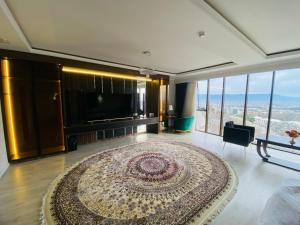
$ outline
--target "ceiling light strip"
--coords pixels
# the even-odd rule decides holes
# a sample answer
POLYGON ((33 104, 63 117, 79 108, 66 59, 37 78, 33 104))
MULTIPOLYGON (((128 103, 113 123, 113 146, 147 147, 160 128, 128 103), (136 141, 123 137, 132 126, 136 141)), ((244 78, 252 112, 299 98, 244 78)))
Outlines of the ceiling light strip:
POLYGON ((138 76, 125 75, 125 74, 111 72, 95 70, 86 69, 73 67, 63 66, 62 71, 65 72, 72 73, 89 75, 93 75, 97 76, 114 78, 123 79, 133 80, 146 81, 150 82, 153 80, 150 78, 138 76))

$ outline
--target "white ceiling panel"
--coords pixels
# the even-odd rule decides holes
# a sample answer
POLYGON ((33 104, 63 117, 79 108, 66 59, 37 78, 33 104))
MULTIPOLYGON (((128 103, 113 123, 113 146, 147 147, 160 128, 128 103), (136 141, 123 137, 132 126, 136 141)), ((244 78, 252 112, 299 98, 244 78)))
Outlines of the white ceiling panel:
POLYGON ((8 18, 8 17, 4 10, 0 10, 0 49, 18 50, 21 51, 28 51, 28 49, 27 47, 17 33, 17 32, 8 18))
MULTIPOLYGON (((249 49, 247 46, 202 9, 190 1, 174 0, 131 0, 127 1, 121 0, 91 0, 87 1, 77 0, 45 0, 41 1, 31 0, 21 1, 15 0, 6 1, 19 24, 33 47, 43 49, 125 64, 141 67, 150 67, 158 70, 176 73, 233 61, 244 60, 239 56, 249 49), (200 39, 196 34, 201 30, 205 30, 206 36, 200 39), (146 50, 151 50, 152 56, 148 58, 141 53, 146 50)), ((254 53, 248 52, 248 58, 254 57, 254 53)))
POLYGON ((273 65, 291 60, 297 60, 300 56, 300 50, 281 54, 271 54, 300 48, 300 31, 297 27, 300 16, 298 12, 300 1, 296 0, 283 1, 279 0, 187 0, 90 0, 86 1, 78 0, 0 0, 0 37, 8 40, 10 44, 0 44, 0 48, 16 50, 92 62, 102 64, 134 69, 145 67, 166 72, 179 78, 202 75, 254 66, 262 67, 263 64, 273 65), (204 31, 206 35, 200 39, 198 35, 198 31, 204 31), (151 56, 143 55, 142 51, 151 51, 151 56))
POLYGON ((296 49, 300 49, 300 29, 298 28, 300 20, 300 15, 299 11, 300 7, 300 0, 289 0, 287 1, 281 0, 227 0, 206 0, 212 6, 253 41, 268 54, 296 49))

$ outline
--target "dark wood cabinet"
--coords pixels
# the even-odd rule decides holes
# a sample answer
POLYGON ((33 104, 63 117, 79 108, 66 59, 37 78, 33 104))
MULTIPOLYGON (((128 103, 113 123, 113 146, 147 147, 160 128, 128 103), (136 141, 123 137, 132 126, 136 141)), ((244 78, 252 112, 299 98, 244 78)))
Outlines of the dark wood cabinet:
POLYGON ((13 123, 6 126, 12 133, 5 132, 10 139, 14 139, 13 143, 9 142, 9 149, 12 149, 9 152, 9 158, 12 160, 16 160, 24 158, 33 157, 38 155, 38 144, 37 139, 36 126, 33 109, 34 101, 33 103, 32 94, 33 92, 32 83, 28 80, 17 78, 6 78, 2 78, 3 85, 10 85, 10 90, 8 93, 4 88, 3 97, 4 102, 8 103, 5 109, 6 119, 13 123))
MULTIPOLYGON (((106 137, 121 136, 137 132, 137 126, 143 124, 147 124, 147 131, 157 133, 159 127, 157 118, 150 118, 148 122, 137 120, 126 122, 109 123, 104 126, 93 126, 86 124, 85 117, 85 93, 96 92, 107 94, 113 93, 118 94, 132 94, 133 113, 137 112, 137 81, 133 80, 115 79, 91 75, 87 75, 71 74, 62 72, 62 66, 69 66, 140 76, 138 71, 129 70, 63 58, 6 50, 0 50, 0 56, 4 59, 10 58, 8 60, 1 60, 0 88, 1 86, 0 95, 8 154, 10 160, 15 160, 38 156, 64 150, 64 135, 68 135, 69 129, 78 129, 77 126, 85 126, 81 133, 76 132, 78 139, 78 143, 85 143, 106 137), (3 61, 9 62, 8 73, 2 65, 3 61)), ((152 82, 147 82, 146 93, 146 106, 147 116, 151 112, 157 117, 159 116, 159 110, 160 76, 155 75, 152 82)))
POLYGON ((60 151, 64 151, 64 142, 61 91, 59 76, 59 69, 55 64, 45 63, 39 63, 23 60, 9 60, 8 66, 9 70, 5 72, 2 68, 1 79, 2 92, 1 96, 3 101, 6 133, 6 138, 8 145, 8 155, 10 160, 16 160, 33 157, 60 151))
POLYGON ((35 102, 35 107, 37 118, 38 129, 40 150, 41 154, 48 154, 53 152, 64 151, 64 137, 63 130, 61 93, 60 88, 60 81, 40 81, 35 83, 34 87, 35 96, 34 94, 35 102))

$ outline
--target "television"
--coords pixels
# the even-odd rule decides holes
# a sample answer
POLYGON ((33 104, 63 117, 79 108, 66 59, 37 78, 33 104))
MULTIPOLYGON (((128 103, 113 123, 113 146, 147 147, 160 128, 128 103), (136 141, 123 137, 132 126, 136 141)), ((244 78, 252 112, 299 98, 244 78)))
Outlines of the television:
POLYGON ((126 117, 132 116, 134 110, 133 103, 133 99, 131 94, 105 94, 97 92, 87 92, 84 99, 85 105, 85 120, 88 121, 95 120, 108 119, 126 117))

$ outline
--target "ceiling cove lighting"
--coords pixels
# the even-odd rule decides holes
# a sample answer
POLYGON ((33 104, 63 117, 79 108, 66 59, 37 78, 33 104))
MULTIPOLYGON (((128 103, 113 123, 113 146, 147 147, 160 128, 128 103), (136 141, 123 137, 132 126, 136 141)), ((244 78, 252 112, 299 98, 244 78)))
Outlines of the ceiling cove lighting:
POLYGON ((1 65, 3 77, 2 82, 3 82, 4 102, 5 109, 5 113, 7 128, 9 145, 9 149, 11 154, 11 158, 14 159, 19 159, 19 152, 17 139, 16 135, 16 131, 14 115, 14 111, 12 95, 10 79, 10 73, 9 60, 5 59, 1 61, 1 65))
POLYGON ((104 71, 94 70, 79 68, 73 67, 63 66, 62 71, 64 72, 80 74, 90 75, 106 77, 115 78, 132 80, 145 81, 151 82, 152 80, 153 79, 145 77, 137 76, 127 75, 119 73, 110 72, 104 71))

